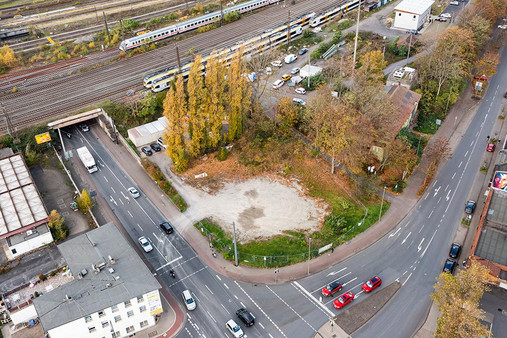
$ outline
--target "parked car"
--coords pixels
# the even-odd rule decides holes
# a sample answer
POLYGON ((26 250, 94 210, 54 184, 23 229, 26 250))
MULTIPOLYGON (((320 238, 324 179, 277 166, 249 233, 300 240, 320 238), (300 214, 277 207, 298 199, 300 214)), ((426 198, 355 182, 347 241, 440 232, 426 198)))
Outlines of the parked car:
POLYGON ((154 150, 156 152, 160 152, 162 148, 161 147, 158 143, 154 143, 150 145, 150 148, 154 150))
POLYGON ((272 74, 272 70, 271 67, 267 67, 266 69, 266 73, 267 75, 271 75, 272 74))
POLYGON ((302 95, 306 94, 306 90, 304 88, 300 87, 298 88, 296 88, 295 92, 298 94, 302 94, 302 95))
POLYGON ((173 233, 174 230, 172 226, 169 222, 165 221, 160 223, 160 227, 166 234, 170 234, 173 233))
POLYGON ((281 79, 285 82, 291 79, 292 76, 289 74, 284 74, 281 79))
POLYGON ((129 186, 128 191, 134 199, 135 198, 136 198, 140 197, 140 193, 139 192, 136 188, 132 187, 130 187, 129 186))
POLYGON ((468 214, 472 214, 473 213, 476 206, 476 202, 472 200, 468 200, 466 203, 464 211, 468 214))
POLYGON ((152 154, 152 152, 150 148, 151 147, 145 146, 141 148, 142 152, 148 156, 151 156, 152 154))
POLYGON ((302 48, 299 52, 299 55, 303 55, 307 53, 308 51, 309 50, 305 47, 306 48, 302 48))
POLYGON ((243 337, 244 334, 242 330, 239 326, 235 321, 231 319, 226 324, 227 329, 232 333, 235 338, 238 338, 243 337))
POLYGON ((282 80, 276 80, 273 84, 273 89, 278 89, 283 86, 285 82, 282 80))
POLYGON ((138 239, 139 244, 142 246, 142 247, 144 251, 148 253, 149 252, 153 250, 153 248, 149 241, 143 236, 138 239))
POLYGON ((244 308, 240 308, 240 309, 236 311, 236 314, 239 319, 248 327, 252 326, 255 322, 255 320, 253 316, 249 311, 244 308))
POLYGON ((434 19, 436 21, 443 22, 447 22, 447 18, 445 17, 440 16, 434 19))
POLYGON ((282 67, 283 65, 283 63, 281 61, 277 60, 273 61, 272 60, 271 65, 274 67, 282 67))
POLYGON ((495 148, 496 148, 496 144, 492 142, 489 142, 487 146, 487 152, 494 152, 495 148))
POLYGON ((299 98, 293 98, 293 102, 296 104, 303 106, 307 105, 305 104, 307 103, 303 100, 299 98))
POLYGON ((354 298, 354 294, 350 291, 348 291, 340 296, 335 300, 333 304, 336 309, 340 309, 351 302, 354 298))
POLYGON ((451 0, 450 5, 459 6, 459 1, 452 1, 451 0))
POLYGON ((160 137, 157 139, 157 143, 162 147, 165 149, 168 147, 163 143, 163 139, 164 138, 160 137))
POLYGON ((291 70, 291 74, 295 75, 295 74, 299 73, 300 69, 301 68, 295 67, 297 68, 294 68, 291 70))
POLYGON ((184 290, 182 293, 182 298, 184 302, 187 309, 188 310, 190 311, 195 310, 196 306, 196 303, 191 294, 189 290, 184 290))
MULTIPOLYGON (((507 29, 507 25, 498 25, 499 30, 500 29, 504 29, 503 30, 507 29)), ((506 99, 507 97, 507 92, 506 94, 506 99)))
POLYGON ((461 249, 461 245, 457 243, 452 243, 451 248, 449 254, 450 257, 456 259, 457 259, 460 253, 461 249))
POLYGON ((372 291, 376 288, 380 286, 382 283, 381 279, 377 276, 375 276, 369 280, 362 285, 362 289, 366 292, 364 293, 368 293, 372 291))
POLYGON ((84 132, 88 132, 89 130, 89 128, 87 124, 83 124, 79 125, 79 128, 84 132))
POLYGON ((451 273, 452 274, 457 264, 456 260, 449 258, 445 261, 443 272, 447 273, 451 273))
POLYGON ((439 16, 446 18, 450 18, 453 16, 449 13, 443 13, 439 16))
POLYGON ((341 283, 335 281, 329 284, 322 289, 322 295, 326 297, 331 296, 335 293, 339 291, 343 286, 341 283))

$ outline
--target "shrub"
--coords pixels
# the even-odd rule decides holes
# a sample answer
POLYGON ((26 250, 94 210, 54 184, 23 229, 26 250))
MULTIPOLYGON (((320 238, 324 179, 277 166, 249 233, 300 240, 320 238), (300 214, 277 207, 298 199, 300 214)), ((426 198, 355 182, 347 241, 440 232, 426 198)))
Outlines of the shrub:
POLYGON ((224 161, 226 160, 228 156, 228 152, 226 148, 220 148, 217 153, 217 154, 216 158, 220 161, 224 161))
POLYGON ((39 274, 38 277, 40 281, 43 281, 45 278, 44 274, 39 274))

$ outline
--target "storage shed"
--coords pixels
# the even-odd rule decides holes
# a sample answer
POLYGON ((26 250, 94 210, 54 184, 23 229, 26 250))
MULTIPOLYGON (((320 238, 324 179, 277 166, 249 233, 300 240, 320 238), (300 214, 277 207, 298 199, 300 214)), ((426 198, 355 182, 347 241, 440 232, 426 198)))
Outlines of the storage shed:
POLYGON ((428 19, 429 15, 430 16, 432 4, 435 2, 432 0, 404 0, 395 7, 395 17, 394 21, 393 28, 397 29, 406 30, 418 30, 422 28, 424 24, 428 19))
POLYGON ((155 143, 159 137, 161 137, 163 133, 168 127, 168 121, 166 117, 162 117, 157 120, 128 130, 128 138, 133 142, 136 147, 140 147, 151 143, 155 143))
POLYGON ((314 76, 319 74, 322 72, 322 68, 320 67, 308 65, 304 65, 306 66, 302 67, 299 74, 303 78, 314 76))

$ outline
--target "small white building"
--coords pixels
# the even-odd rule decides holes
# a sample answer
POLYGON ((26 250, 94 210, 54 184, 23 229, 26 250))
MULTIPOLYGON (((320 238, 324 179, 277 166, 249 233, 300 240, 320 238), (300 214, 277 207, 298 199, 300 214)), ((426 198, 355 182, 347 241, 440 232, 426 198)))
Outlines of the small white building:
POLYGON ((393 28, 403 30, 419 30, 428 19, 431 13, 431 8, 434 1, 432 0, 404 0, 395 7, 395 17, 393 25, 393 28))
POLYGON ((322 68, 320 67, 308 65, 306 65, 300 69, 300 76, 303 78, 314 76, 319 74, 322 72, 322 68))
POLYGON ((166 129, 167 129, 169 124, 167 119, 164 115, 155 121, 145 124, 139 126, 128 130, 128 138, 133 142, 136 147, 140 147, 151 143, 155 143, 159 137, 161 137, 166 129))
POLYGON ((109 223, 63 243, 58 246, 75 280, 61 286, 34 299, 33 304, 45 333, 52 338, 84 337, 91 338, 112 337, 116 338, 130 336, 155 324, 155 316, 163 312, 159 290, 161 286, 150 271, 113 223, 109 223))

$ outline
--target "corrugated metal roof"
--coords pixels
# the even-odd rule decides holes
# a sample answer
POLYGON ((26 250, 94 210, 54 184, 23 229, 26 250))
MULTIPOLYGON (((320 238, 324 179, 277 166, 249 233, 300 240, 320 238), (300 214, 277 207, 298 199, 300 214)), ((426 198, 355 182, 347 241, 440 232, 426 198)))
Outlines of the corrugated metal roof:
POLYGON ((420 15, 424 13, 429 7, 431 7, 434 2, 433 0, 404 0, 395 7, 395 11, 401 11, 420 15))
POLYGON ((20 154, 17 154, 0 159, 0 236, 19 229, 47 219, 48 215, 40 196, 29 172, 20 154))
POLYGON ((164 131, 168 128, 168 121, 166 117, 162 117, 157 120, 128 130, 128 137, 136 146, 140 146, 147 143, 151 142, 161 136, 164 131))

